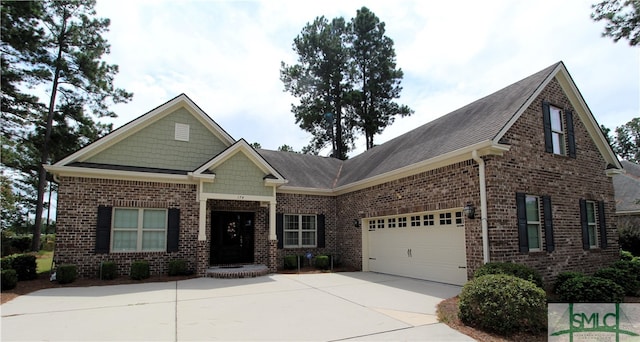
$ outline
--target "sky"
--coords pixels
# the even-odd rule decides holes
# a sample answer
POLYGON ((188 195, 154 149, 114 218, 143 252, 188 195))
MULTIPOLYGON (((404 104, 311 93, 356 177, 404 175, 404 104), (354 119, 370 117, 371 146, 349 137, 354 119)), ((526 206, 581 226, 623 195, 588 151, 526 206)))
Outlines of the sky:
MULTIPOLYGON (((640 47, 630 47, 624 39, 616 43, 610 38, 600 36, 605 23, 590 19, 592 0, 541 0, 531 1, 509 0, 465 1, 406 0, 392 1, 305 1, 273 0, 269 1, 155 0, 98 0, 97 15, 111 19, 110 31, 104 35, 111 44, 111 52, 103 59, 120 67, 114 85, 134 93, 132 102, 111 106, 119 118, 102 120, 119 127, 182 93, 188 96, 235 139, 243 138, 250 143, 259 142, 264 149, 276 149, 285 143, 299 151, 312 140, 310 134, 299 128, 291 111, 295 98, 285 91, 280 76, 281 63, 294 64, 298 58, 291 45, 305 25, 318 17, 352 19, 363 5, 369 8, 386 26, 386 35, 394 41, 397 65, 404 73, 401 96, 396 101, 413 109, 415 113, 411 117, 399 118, 381 134, 374 137, 376 145, 385 142, 541 70, 559 61, 563 61, 598 123, 613 129, 640 115, 640 47)), ((364 150, 364 139, 360 139, 352 156, 364 150)))

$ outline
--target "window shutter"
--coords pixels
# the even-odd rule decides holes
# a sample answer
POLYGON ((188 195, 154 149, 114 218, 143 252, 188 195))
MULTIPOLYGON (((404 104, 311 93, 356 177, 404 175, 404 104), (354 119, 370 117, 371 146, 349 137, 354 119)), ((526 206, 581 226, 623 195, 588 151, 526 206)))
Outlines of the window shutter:
POLYGON ((179 237, 180 215, 180 210, 177 208, 169 208, 168 211, 168 215, 167 248, 167 252, 177 252, 179 244, 179 237))
POLYGON ((576 158, 576 152, 575 139, 574 130, 573 115, 572 111, 568 110, 565 110, 566 125, 568 144, 568 153, 571 158, 576 158))
POLYGON ((112 211, 112 207, 108 206, 98 206, 97 218, 96 237, 95 253, 102 253, 100 254, 108 253, 110 248, 110 237, 111 227, 112 211))
POLYGON ((277 244, 277 248, 279 249, 283 249, 284 243, 284 235, 283 228, 284 222, 283 224, 284 214, 280 213, 276 213, 276 233, 278 241, 277 244))
POLYGON ((526 253, 529 251, 528 240, 527 226, 526 209, 526 195, 523 193, 516 193, 517 216, 518 226, 518 233, 519 249, 520 253, 526 253))
POLYGON ((319 214, 321 215, 317 215, 317 247, 320 248, 324 248, 325 246, 325 215, 323 214, 319 214))
POLYGON ((548 252, 552 252, 555 250, 553 230, 551 201, 550 196, 542 196, 543 207, 544 223, 545 235, 546 249, 548 252))
POLYGON ((584 250, 588 250, 590 249, 588 229, 587 213, 586 204, 586 200, 582 199, 579 200, 580 210, 580 219, 582 234, 582 240, 583 248, 584 250))
POLYGON ((606 249, 607 247, 607 240, 606 225, 605 214, 604 205, 604 201, 598 201, 598 224, 600 232, 600 245, 602 249, 606 249))
POLYGON ((551 129, 550 106, 549 102, 543 101, 542 105, 543 113, 544 138, 545 142, 545 151, 553 154, 552 130, 551 129))

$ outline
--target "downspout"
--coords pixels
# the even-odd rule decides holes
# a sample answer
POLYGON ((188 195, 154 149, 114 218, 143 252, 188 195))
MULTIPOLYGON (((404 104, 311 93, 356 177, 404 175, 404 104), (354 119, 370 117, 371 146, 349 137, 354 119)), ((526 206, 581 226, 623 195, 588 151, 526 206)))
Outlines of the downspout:
POLYGON ((489 239, 488 232, 487 209, 486 184, 485 169, 485 164, 483 159, 478 156, 477 150, 472 150, 472 158, 478 163, 479 167, 479 179, 480 193, 481 219, 482 231, 483 253, 483 262, 487 264, 490 260, 489 255, 489 239))

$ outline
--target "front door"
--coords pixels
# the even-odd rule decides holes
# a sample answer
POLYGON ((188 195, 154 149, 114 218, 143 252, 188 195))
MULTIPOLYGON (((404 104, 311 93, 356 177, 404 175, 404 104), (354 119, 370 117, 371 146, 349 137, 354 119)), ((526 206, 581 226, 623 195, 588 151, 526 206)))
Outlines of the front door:
POLYGON ((226 265, 244 263, 253 263, 254 259, 254 212, 231 212, 213 211, 211 218, 212 225, 211 230, 212 234, 210 260, 211 265, 226 265))

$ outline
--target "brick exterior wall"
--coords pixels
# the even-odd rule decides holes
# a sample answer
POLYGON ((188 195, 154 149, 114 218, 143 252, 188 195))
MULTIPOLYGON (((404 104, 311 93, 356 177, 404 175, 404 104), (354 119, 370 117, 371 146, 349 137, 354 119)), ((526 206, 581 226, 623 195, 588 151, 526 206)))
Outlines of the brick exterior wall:
POLYGON ((169 260, 184 259, 188 261, 188 268, 195 270, 200 251, 197 247, 198 221, 198 205, 195 185, 165 183, 68 177, 60 177, 58 199, 55 259, 56 265, 71 263, 77 265, 79 277, 93 278, 99 276, 99 264, 104 261, 112 261, 117 263, 119 275, 129 275, 132 260, 147 260, 150 264, 150 271, 152 275, 167 274, 169 260), (180 228, 178 252, 135 252, 95 254, 97 211, 99 205, 118 207, 161 208, 180 208, 180 228))

